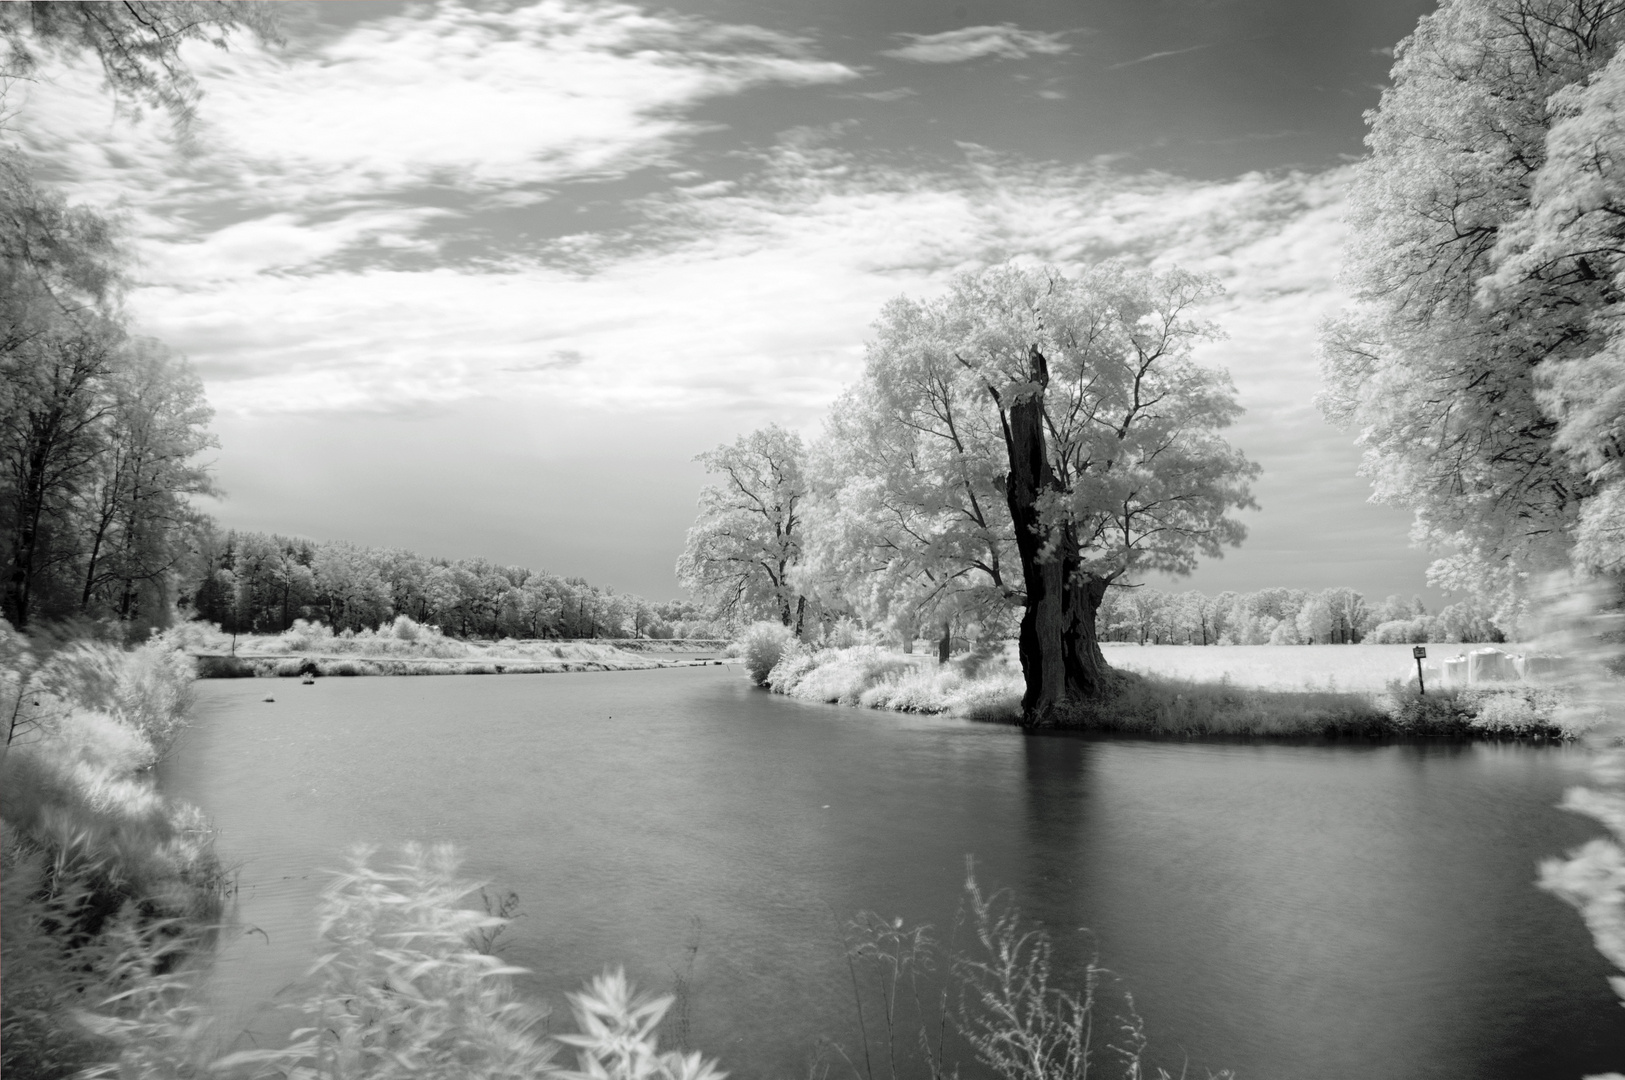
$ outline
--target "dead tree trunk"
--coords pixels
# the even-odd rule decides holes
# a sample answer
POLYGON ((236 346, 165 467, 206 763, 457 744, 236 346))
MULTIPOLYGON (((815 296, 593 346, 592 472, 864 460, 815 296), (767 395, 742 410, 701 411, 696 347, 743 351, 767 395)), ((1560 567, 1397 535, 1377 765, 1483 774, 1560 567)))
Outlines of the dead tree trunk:
POLYGON ((1069 704, 1100 698, 1112 676, 1099 647, 1095 618, 1108 581, 1082 571, 1079 544, 1069 523, 1044 523, 1039 505, 1042 494, 1059 491, 1047 455, 1044 431, 1044 392, 1048 383, 1047 361, 1035 346, 1029 352, 1030 382, 1010 400, 1003 421, 1010 468, 1005 489, 1028 598, 1020 627, 1019 650, 1026 688, 1023 698, 1023 725, 1050 726, 1061 720, 1069 704))

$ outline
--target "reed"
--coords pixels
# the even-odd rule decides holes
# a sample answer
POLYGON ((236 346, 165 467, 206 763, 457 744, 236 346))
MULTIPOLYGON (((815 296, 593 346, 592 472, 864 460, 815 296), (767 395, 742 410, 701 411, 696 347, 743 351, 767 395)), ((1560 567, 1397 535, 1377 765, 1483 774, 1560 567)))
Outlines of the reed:
MULTIPOLYGON (((948 944, 936 940, 929 926, 912 926, 865 911, 848 925, 847 958, 861 1046, 851 1049, 828 1039, 822 1044, 823 1062, 814 1069, 827 1075, 829 1059, 837 1059, 859 1080, 899 1080, 908 1074, 946 1080, 970 1073, 991 1075, 1007 1080, 1085 1080, 1089 1077, 1169 1078, 1168 1072, 1147 1062, 1147 1041, 1130 995, 1123 993, 1114 1013, 1106 991, 1115 977, 1091 958, 1070 985, 1056 976, 1054 943, 1047 931, 1023 918, 1008 889, 984 894, 967 859, 966 880, 948 944)), ((1208 1073, 1210 1080, 1233 1077, 1233 1073, 1208 1073)))

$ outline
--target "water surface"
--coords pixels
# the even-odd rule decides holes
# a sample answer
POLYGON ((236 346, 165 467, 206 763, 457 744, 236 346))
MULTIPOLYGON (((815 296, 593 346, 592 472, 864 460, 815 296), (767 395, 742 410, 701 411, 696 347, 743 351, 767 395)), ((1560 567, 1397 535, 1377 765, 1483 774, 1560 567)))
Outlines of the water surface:
POLYGON ((1269 745, 1023 735, 1008 728, 799 703, 749 688, 736 670, 702 669, 528 676, 211 681, 201 684, 196 726, 164 772, 169 790, 202 806, 220 826, 222 855, 241 862, 240 925, 223 951, 217 991, 232 1024, 266 1040, 278 1025, 261 1006, 303 973, 314 943, 313 906, 325 876, 356 842, 451 841, 463 850, 467 874, 519 893, 523 912, 503 956, 532 970, 524 989, 553 1001, 608 964, 623 965, 640 985, 668 991, 677 973, 689 972, 691 1041, 740 1077, 802 1077, 818 1034, 857 1046, 849 980, 836 928, 863 908, 947 927, 971 856, 983 885, 1013 889, 1023 909, 1053 932, 1065 977, 1095 953, 1133 995, 1158 1062, 1171 1070, 1231 1067, 1247 1078, 1571 1078, 1625 1066, 1625 1027, 1579 916, 1533 885, 1537 863, 1598 833, 1588 821, 1554 809, 1565 788, 1583 780, 1583 756, 1575 749, 1501 745, 1269 745))

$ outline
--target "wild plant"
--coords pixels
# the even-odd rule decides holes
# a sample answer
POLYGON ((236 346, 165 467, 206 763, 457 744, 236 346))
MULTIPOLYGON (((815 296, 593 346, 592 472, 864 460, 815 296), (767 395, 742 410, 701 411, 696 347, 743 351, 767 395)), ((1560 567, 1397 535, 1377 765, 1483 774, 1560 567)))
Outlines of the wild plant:
POLYGON ((781 624, 768 621, 752 623, 742 631, 738 640, 748 675, 758 686, 767 685, 769 675, 779 662, 787 645, 794 639, 791 630, 781 624))
MULTIPOLYGON (((921 1067, 930 1080, 957 1078, 970 1062, 1004 1080, 1079 1080, 1111 1068, 1129 1080, 1147 1077, 1146 1037, 1131 996, 1124 994, 1124 1013, 1100 1025, 1100 987, 1111 974, 1091 960, 1083 968, 1080 986, 1058 986, 1053 973, 1054 943, 1046 931, 1025 921, 1007 890, 984 895, 968 861, 966 879, 951 941, 945 949, 924 926, 913 927, 866 912, 850 923, 847 954, 862 1047, 856 1056, 834 1042, 825 1042, 828 1053, 840 1058, 859 1080, 895 1080, 921 1067), (963 932, 972 944, 962 950, 953 943, 963 932)), ((827 1060, 820 1060, 812 1071, 827 1073, 827 1060)), ((1228 1070, 1210 1078, 1230 1077, 1228 1070)), ((1169 1076, 1158 1067, 1156 1077, 1169 1076)))
POLYGON ((728 1075, 698 1052, 659 1051, 657 1030, 674 1000, 669 994, 657 997, 637 993, 621 969, 596 976, 585 990, 568 995, 579 1033, 558 1035, 557 1040, 578 1049, 579 1070, 558 1072, 558 1080, 723 1080, 728 1075))

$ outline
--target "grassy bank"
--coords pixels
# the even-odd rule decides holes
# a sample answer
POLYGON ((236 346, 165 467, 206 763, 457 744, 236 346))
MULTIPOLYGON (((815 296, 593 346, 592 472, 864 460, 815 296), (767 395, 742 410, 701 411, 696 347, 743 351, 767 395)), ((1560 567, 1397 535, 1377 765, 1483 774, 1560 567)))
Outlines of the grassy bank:
MULTIPOLYGON (((1207 680, 1152 670, 1159 656, 1136 647, 1113 648, 1106 653, 1121 675, 1118 692, 1097 707, 1078 710, 1067 722, 1068 727, 1149 735, 1291 737, 1400 736, 1572 739, 1584 734, 1584 723, 1565 714, 1570 692, 1561 687, 1509 683, 1494 687, 1419 691, 1414 676, 1406 681, 1396 647, 1324 646, 1196 649, 1167 646, 1166 657, 1182 665, 1205 664, 1216 674, 1207 680), (1234 678, 1238 668, 1252 684, 1234 678)), ((1009 649, 973 655, 946 664, 869 645, 815 650, 760 630, 743 642, 749 671, 760 686, 803 700, 1012 723, 1019 722, 1023 680, 1009 649)))
POLYGON ((133 650, 85 641, 45 653, 0 622, 0 712, 7 720, 7 739, 0 762, 0 1047, 0 1070, 9 1077, 63 1078, 107 1056, 107 1039, 74 1019, 85 1003, 124 992, 138 956, 142 972, 170 968, 203 945, 229 884, 214 853, 212 830, 195 809, 166 800, 154 787, 150 771, 184 728, 194 674, 191 662, 168 641, 159 640, 133 650))
POLYGON ((553 641, 530 640, 468 641, 447 637, 434 627, 420 625, 403 616, 375 631, 335 634, 323 625, 297 620, 293 628, 279 635, 239 635, 234 639, 205 624, 192 624, 182 631, 187 649, 196 659, 201 678, 478 674, 527 674, 582 671, 638 670, 716 662, 728 643, 715 641, 553 641))

